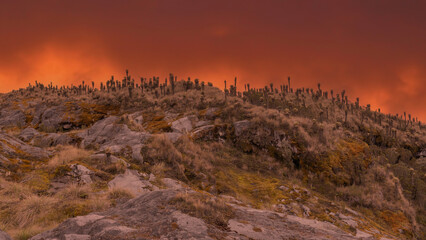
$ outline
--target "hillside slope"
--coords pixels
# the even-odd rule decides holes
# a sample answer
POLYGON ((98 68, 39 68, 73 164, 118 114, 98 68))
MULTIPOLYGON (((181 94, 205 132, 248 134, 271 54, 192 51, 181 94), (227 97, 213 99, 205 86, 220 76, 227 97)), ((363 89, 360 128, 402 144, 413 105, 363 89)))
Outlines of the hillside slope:
POLYGON ((334 95, 320 89, 291 89, 289 83, 277 89, 272 85, 261 89, 253 89, 247 84, 242 92, 237 91, 236 84, 223 91, 197 80, 178 80, 172 75, 162 84, 157 77, 136 84, 127 73, 122 81, 109 80, 98 89, 91 85, 60 87, 38 84, 0 96, 0 228, 16 239, 54 239, 110 239, 112 235, 125 239, 183 238, 211 239, 424 239, 426 220, 425 204, 426 190, 426 127, 410 115, 393 116, 350 102, 344 92, 334 95))

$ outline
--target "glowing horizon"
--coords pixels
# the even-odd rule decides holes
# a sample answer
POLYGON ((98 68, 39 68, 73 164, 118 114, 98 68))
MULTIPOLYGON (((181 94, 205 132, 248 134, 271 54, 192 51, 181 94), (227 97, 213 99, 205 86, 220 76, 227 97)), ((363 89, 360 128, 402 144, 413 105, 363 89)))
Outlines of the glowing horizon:
POLYGON ((2 3, 0 9, 0 30, 4 33, 0 39, 0 92, 8 92, 14 89, 24 88, 35 81, 60 85, 80 84, 82 80, 99 82, 108 80, 114 74, 119 80, 127 68, 135 78, 157 76, 162 81, 172 72, 180 79, 189 77, 212 83, 221 89, 225 79, 231 82, 237 76, 240 88, 247 82, 254 87, 262 87, 272 82, 276 85, 286 84, 287 76, 291 76, 293 88, 302 87, 316 88, 318 82, 323 89, 338 92, 345 89, 352 102, 358 96, 363 105, 371 104, 372 108, 387 113, 410 113, 424 122, 426 117, 426 36, 424 29, 426 18, 423 13, 426 3, 422 2, 377 1, 373 2, 345 1, 275 1, 185 1, 177 3, 172 1, 127 1, 122 3, 110 1, 81 1, 59 2, 47 0, 32 5, 30 1, 2 3))

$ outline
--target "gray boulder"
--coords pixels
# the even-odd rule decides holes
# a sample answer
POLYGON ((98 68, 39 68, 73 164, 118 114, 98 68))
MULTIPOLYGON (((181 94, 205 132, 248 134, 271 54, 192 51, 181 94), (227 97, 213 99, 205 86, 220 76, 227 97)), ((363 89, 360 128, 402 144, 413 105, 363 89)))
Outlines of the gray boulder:
MULTIPOLYGON (((233 217, 227 223, 227 227, 222 228, 206 223, 203 219, 188 215, 176 209, 171 200, 186 193, 195 193, 186 187, 176 187, 172 189, 150 191, 107 211, 74 218, 67 220, 54 229, 38 235, 32 238, 33 240, 64 239, 72 234, 77 239, 130 239, 139 239, 138 236, 144 236, 140 239, 271 239, 339 239, 346 240, 359 238, 348 233, 328 222, 294 216, 276 212, 245 207, 238 204, 229 203, 229 210, 234 212, 233 217)), ((365 234, 358 234, 362 237, 370 238, 365 234)), ((135 176, 134 173, 128 173, 127 176, 135 176)), ((132 177, 128 179, 137 179, 132 177)))
POLYGON ((36 136, 40 135, 40 133, 36 130, 34 128, 28 127, 21 131, 21 133, 19 135, 19 139, 21 139, 23 141, 28 142, 34 138, 36 136))
POLYGON ((139 239, 138 236, 144 236, 140 239, 212 239, 207 232, 208 228, 205 222, 202 220, 188 215, 169 207, 159 207, 169 205, 170 200, 180 191, 174 190, 160 190, 158 191, 149 192, 105 212, 82 216, 70 219, 64 222, 54 229, 40 234, 31 238, 32 240, 65 239, 65 236, 71 234, 77 234, 82 237, 90 236, 93 239, 139 239))
POLYGON ((143 161, 142 155, 140 155, 140 151, 145 141, 150 137, 150 133, 140 132, 136 132, 129 129, 127 125, 117 123, 120 118, 113 116, 105 119, 101 120, 96 123, 91 127, 77 136, 81 137, 83 139, 81 143, 82 147, 87 148, 89 147, 94 148, 99 148, 99 150, 103 151, 107 150, 115 154, 128 154, 132 157, 139 161, 143 161), (129 153, 125 152, 129 149, 132 151, 129 153))
POLYGON ((140 125, 141 126, 142 126, 144 118, 143 117, 142 112, 136 112, 134 113, 129 115, 129 116, 135 123, 140 125))
POLYGON ((77 179, 77 182, 81 184, 88 184, 92 183, 91 175, 93 175, 93 172, 84 166, 82 165, 76 164, 74 164, 70 166, 71 170, 68 174, 77 179))
POLYGON ((0 126, 13 126, 22 127, 26 125, 26 117, 24 113, 20 110, 2 110, 0 113, 0 126))
POLYGON ((8 135, 4 133, 0 133, 0 139, 4 140, 0 142, 0 154, 7 158, 18 158, 32 160, 40 160, 45 159, 50 157, 51 153, 41 148, 31 146, 24 142, 14 137, 8 135))
POLYGON ((53 132, 60 129, 61 125, 62 122, 66 121, 65 118, 65 114, 66 110, 65 106, 61 105, 60 106, 56 106, 49 108, 46 110, 44 112, 41 116, 40 125, 39 127, 44 131, 49 132, 53 132))
POLYGON ((6 233, 0 230, 0 240, 12 240, 12 238, 6 233))
POLYGON ((112 180, 108 183, 109 188, 112 189, 116 188, 128 190, 136 196, 138 196, 151 191, 154 189, 158 189, 158 187, 156 187, 149 182, 149 181, 142 179, 140 174, 135 170, 129 170, 128 168, 124 174, 120 174, 118 175, 112 180))
POLYGON ((174 132, 185 133, 190 132, 193 128, 192 122, 190 118, 188 117, 183 117, 173 122, 171 127, 174 132))
POLYGON ((165 137, 173 143, 174 143, 183 135, 182 133, 174 132, 168 132, 164 133, 165 137))

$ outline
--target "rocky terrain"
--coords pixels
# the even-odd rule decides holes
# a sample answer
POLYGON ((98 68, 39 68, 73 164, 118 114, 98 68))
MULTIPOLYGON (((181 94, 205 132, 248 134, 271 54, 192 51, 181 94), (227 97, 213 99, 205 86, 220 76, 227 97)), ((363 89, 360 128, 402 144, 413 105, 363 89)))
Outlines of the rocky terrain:
POLYGON ((0 231, 1 239, 89 239, 425 239, 426 211, 426 126, 410 114, 390 115, 349 100, 344 90, 338 94, 322 90, 319 84, 316 90, 309 88, 292 89, 290 80, 276 89, 272 84, 261 89, 253 89, 246 83, 244 90, 237 89, 237 80, 223 91, 197 79, 179 80, 172 74, 162 83, 157 76, 137 82, 127 73, 120 82, 112 78, 97 89, 94 83, 63 87, 38 83, 0 96, 0 231))

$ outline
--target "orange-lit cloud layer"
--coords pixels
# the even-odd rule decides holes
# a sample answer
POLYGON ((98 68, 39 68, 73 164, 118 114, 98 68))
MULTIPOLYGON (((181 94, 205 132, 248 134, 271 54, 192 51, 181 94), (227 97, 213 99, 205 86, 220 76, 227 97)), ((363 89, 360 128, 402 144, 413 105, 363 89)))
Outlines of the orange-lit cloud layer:
POLYGON ((315 87, 320 81, 324 89, 345 90, 351 98, 360 97, 362 104, 369 104, 386 112, 399 113, 406 111, 426 122, 426 14, 426 1, 337 1, 254 1, 250 0, 220 1, 160 1, 74 1, 1 1, 0 6, 0 93, 23 87, 36 80, 47 83, 51 81, 58 85, 94 81, 104 81, 112 75, 121 76, 127 67, 135 77, 157 75, 163 78, 172 72, 183 78, 190 76, 222 86, 224 78, 230 80, 237 75, 241 84, 248 82, 257 87, 273 82, 279 84, 286 81, 288 75, 292 76, 295 87, 315 87))

